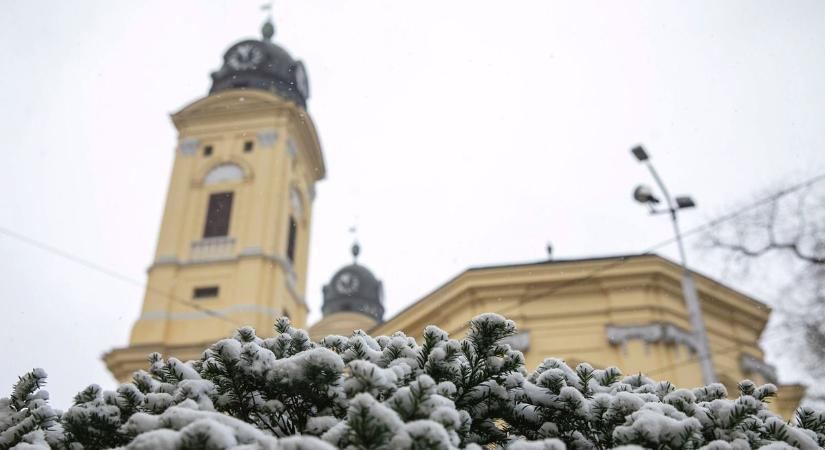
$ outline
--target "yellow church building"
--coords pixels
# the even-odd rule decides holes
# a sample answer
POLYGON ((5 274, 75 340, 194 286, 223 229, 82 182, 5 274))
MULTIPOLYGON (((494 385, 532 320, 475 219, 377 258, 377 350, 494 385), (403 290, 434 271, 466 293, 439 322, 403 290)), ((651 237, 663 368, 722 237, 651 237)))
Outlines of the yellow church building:
MULTIPOLYGON (((225 51, 222 68, 212 74, 213 83, 209 93, 171 116, 178 133, 176 152, 154 260, 148 270, 148 281, 141 313, 133 327, 128 347, 113 349, 102 357, 115 378, 125 382, 135 370, 145 369, 147 355, 153 351, 185 360, 198 358, 208 345, 231 334, 238 326, 251 325, 261 332, 271 330, 276 317, 288 316, 297 327, 307 327, 308 309, 305 298, 309 240, 315 184, 325 177, 324 159, 317 131, 307 110, 309 85, 303 64, 272 41, 274 26, 265 24, 262 38, 238 42, 225 51)), ((529 369, 548 356, 563 357, 571 366, 584 360, 597 367, 616 366, 626 373, 643 373, 687 387, 700 385, 702 380, 695 343, 681 292, 681 267, 662 257, 650 254, 564 260, 469 268, 391 318, 384 320, 383 283, 367 268, 357 262, 359 247, 354 245, 352 263, 341 268, 323 288, 323 319, 307 328, 313 339, 363 329, 375 335, 401 331, 417 338, 427 324, 434 324, 456 336, 462 336, 471 317, 484 312, 496 312, 516 321, 520 331, 508 343, 524 352, 529 369)), ((767 306, 708 277, 697 275, 696 282, 717 379, 735 393, 737 381, 748 377, 758 383, 777 382, 775 369, 764 362, 764 355, 758 343, 771 312, 767 306)), ((804 394, 803 386, 782 385, 772 408, 789 418, 804 394)))

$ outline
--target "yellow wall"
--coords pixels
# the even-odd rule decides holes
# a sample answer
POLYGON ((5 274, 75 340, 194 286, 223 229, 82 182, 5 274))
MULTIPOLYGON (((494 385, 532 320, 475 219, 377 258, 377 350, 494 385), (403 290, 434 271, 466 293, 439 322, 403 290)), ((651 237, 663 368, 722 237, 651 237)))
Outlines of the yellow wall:
MULTIPOLYGON (((587 362, 597 367, 618 366, 626 375, 642 372, 656 379, 669 380, 679 387, 695 387, 702 384, 700 368, 690 343, 661 337, 647 341, 640 336, 610 343, 610 330, 666 330, 689 337, 690 324, 681 294, 680 267, 658 256, 639 256, 620 264, 613 258, 493 267, 466 271, 389 320, 371 330, 374 335, 388 334, 398 330, 419 339, 425 325, 434 324, 455 336, 462 336, 471 318, 480 313, 497 312, 515 321, 520 331, 528 336, 529 347, 524 350, 528 369, 532 370, 546 357, 560 357, 573 366, 580 362, 587 362)), ((718 379, 735 396, 737 383, 746 377, 760 384, 770 381, 762 374, 746 368, 741 361, 745 354, 760 362, 764 357, 757 341, 771 313, 766 306, 700 275, 696 280, 718 379)), ((789 417, 805 391, 796 386, 780 387, 780 401, 773 404, 784 417, 789 417)))
MULTIPOLYGON (((121 381, 128 379, 133 371, 144 368, 147 354, 154 351, 184 359, 197 358, 206 345, 227 336, 241 325, 254 325, 260 335, 268 335, 276 318, 286 313, 297 327, 306 327, 307 308, 304 298, 314 184, 326 174, 315 126, 302 108, 264 91, 229 90, 198 100, 172 116, 179 138, 154 261, 148 272, 148 284, 140 317, 133 327, 129 347, 112 350, 103 357, 111 372, 121 381), (202 239, 210 193, 234 192, 228 237, 218 239, 202 239), (210 184, 203 181, 220 164, 235 164, 243 170, 241 179, 210 184), (298 220, 295 264, 286 259, 289 216, 298 220), (220 290, 216 298, 194 300, 193 288, 218 285, 220 290), (253 152, 243 152, 244 141, 254 141, 253 152), (298 193, 300 212, 293 204, 291 191, 298 193), (209 157, 202 153, 207 144, 214 149, 209 157)), ((535 368, 545 356, 559 356, 572 365, 585 360, 597 367, 617 366, 626 374, 641 372, 686 388, 701 385, 700 368, 688 340, 662 337, 689 335, 690 324, 681 294, 679 266, 657 256, 638 256, 618 265, 615 258, 555 262, 473 269, 464 272, 385 323, 373 327, 372 334, 388 334, 400 330, 418 339, 425 326, 433 323, 460 338, 472 316, 493 311, 516 321, 520 329, 528 368, 535 368)), ((770 313, 768 307, 701 275, 696 279, 717 375, 733 394, 740 379, 749 378, 760 384, 769 381, 761 369, 763 354, 757 343, 770 313)), ((374 325, 365 315, 331 315, 309 330, 316 339, 333 330, 339 333, 374 325)), ((805 392, 800 386, 783 386, 774 407, 787 418, 805 392)))
POLYGON ((143 367, 146 355, 151 351, 160 351, 166 356, 178 356, 228 336, 240 325, 254 325, 262 336, 269 334, 276 318, 286 313, 298 327, 304 327, 308 310, 304 299, 314 184, 326 174, 319 142, 312 121, 303 109, 273 94, 261 91, 229 90, 198 100, 172 116, 179 138, 154 260, 148 271, 148 283, 141 315, 132 329, 129 347, 111 351, 104 358, 117 379, 128 378, 133 370, 143 367), (233 192, 228 237, 203 238, 209 195, 221 192, 233 192), (242 178, 212 183, 205 182, 208 173, 225 163, 241 167, 242 178), (297 238, 294 264, 286 258, 290 215, 297 219, 297 238), (218 285, 220 294, 215 298, 193 299, 194 288, 218 285), (244 152, 245 141, 253 141, 252 152, 244 152), (212 146, 212 155, 204 155, 205 146, 212 146))

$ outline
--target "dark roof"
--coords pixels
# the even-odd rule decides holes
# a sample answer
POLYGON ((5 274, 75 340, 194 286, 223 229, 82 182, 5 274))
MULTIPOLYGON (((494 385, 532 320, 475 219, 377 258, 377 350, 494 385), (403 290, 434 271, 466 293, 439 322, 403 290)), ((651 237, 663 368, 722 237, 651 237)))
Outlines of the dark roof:
POLYGON ((574 263, 609 260, 615 260, 622 261, 638 257, 653 256, 661 257, 660 255, 649 253, 650 254, 641 253, 637 254, 623 254, 603 256, 560 259, 549 259, 524 263, 516 263, 474 266, 469 268, 464 272, 490 269, 509 268, 536 266, 570 263, 574 263))
POLYGON ((383 285, 367 267, 354 263, 343 267, 334 274, 329 283, 322 287, 323 299, 322 312, 324 316, 338 312, 357 312, 371 316, 379 322, 383 321, 384 308, 383 303, 383 285))
POLYGON ((222 67, 211 74, 213 83, 209 94, 229 89, 252 89, 263 90, 274 93, 301 106, 306 109, 306 101, 309 95, 305 70, 302 63, 294 58, 283 48, 267 40, 244 40, 233 45, 225 52, 222 67))

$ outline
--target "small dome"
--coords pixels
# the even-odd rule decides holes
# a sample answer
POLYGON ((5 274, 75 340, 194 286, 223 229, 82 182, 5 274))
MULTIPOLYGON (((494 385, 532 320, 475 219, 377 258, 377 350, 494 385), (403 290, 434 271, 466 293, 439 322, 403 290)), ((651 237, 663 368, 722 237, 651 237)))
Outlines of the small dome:
POLYGON ((264 38, 264 40, 245 40, 237 43, 227 50, 223 58, 223 66, 217 71, 211 74, 213 82, 210 94, 224 90, 241 88, 265 90, 276 94, 301 106, 306 109, 306 101, 309 96, 309 87, 305 69, 301 61, 294 60, 286 50, 264 38))
POLYGON ((324 316, 339 312, 355 312, 365 314, 379 322, 383 320, 384 309, 383 304, 383 286, 381 281, 377 279, 369 269, 356 263, 340 268, 332 278, 330 282, 323 287, 323 296, 324 300, 322 310, 324 316))

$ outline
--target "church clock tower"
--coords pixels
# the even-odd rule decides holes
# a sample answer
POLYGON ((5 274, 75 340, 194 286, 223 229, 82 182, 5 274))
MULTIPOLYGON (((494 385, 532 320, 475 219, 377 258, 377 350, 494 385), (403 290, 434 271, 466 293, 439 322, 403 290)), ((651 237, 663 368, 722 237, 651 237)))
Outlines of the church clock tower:
POLYGON ((323 156, 315 127, 305 108, 310 91, 304 66, 271 40, 275 29, 269 21, 263 27, 263 40, 245 40, 230 47, 223 57, 223 66, 212 74, 213 84, 208 96, 195 101, 171 116, 179 135, 154 261, 148 269, 148 281, 141 314, 132 330, 128 347, 115 349, 103 356, 108 368, 118 380, 128 379, 134 371, 145 367, 148 353, 157 352, 184 360, 197 358, 208 344, 225 337, 240 325, 254 325, 262 334, 271 328, 276 318, 285 314, 298 326, 305 326, 307 308, 304 298, 314 184, 325 176, 323 156))

